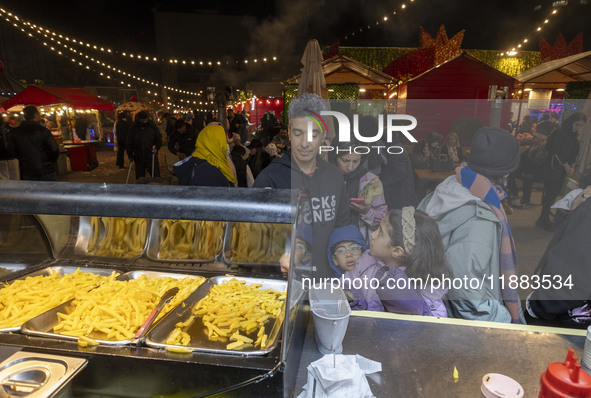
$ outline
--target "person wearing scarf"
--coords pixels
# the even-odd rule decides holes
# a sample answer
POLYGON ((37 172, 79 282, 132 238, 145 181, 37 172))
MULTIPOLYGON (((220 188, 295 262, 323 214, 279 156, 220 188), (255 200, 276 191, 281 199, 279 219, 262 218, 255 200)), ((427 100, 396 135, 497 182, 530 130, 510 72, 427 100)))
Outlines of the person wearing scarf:
POLYGON ((227 142, 224 128, 218 123, 209 123, 199 134, 196 141, 196 146, 192 156, 176 163, 173 168, 179 180, 179 185, 210 186, 235 186, 237 181, 229 155, 227 142))
POLYGON ((447 306, 450 316, 468 319, 517 323, 525 323, 517 289, 507 282, 519 278, 516 249, 510 227, 501 202, 506 196, 503 187, 506 183, 506 177, 518 167, 520 158, 518 141, 511 134, 499 128, 485 127, 474 133, 468 162, 456 167, 456 174, 447 178, 429 195, 421 201, 419 208, 437 221, 446 251, 446 259, 452 268, 454 277, 462 279, 467 276, 484 282, 476 288, 464 285, 458 289, 449 289, 447 306))

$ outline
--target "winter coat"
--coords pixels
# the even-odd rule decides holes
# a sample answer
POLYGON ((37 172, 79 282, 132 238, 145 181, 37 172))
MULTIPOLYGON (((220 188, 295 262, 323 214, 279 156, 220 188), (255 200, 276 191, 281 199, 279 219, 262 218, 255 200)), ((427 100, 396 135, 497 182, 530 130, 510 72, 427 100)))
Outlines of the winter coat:
POLYGON ((220 170, 203 159, 190 156, 172 165, 179 182, 179 185, 202 186, 213 186, 228 187, 232 186, 225 176, 220 170))
POLYGON ((378 295, 377 291, 368 287, 368 289, 355 289, 355 280, 367 281, 367 285, 369 285, 369 281, 375 278, 377 272, 381 270, 385 265, 382 261, 372 256, 369 250, 366 250, 361 256, 357 262, 355 269, 345 272, 341 279, 341 285, 344 289, 351 290, 355 299, 350 305, 352 310, 386 311, 378 295))
POLYGON ((388 205, 387 207, 383 191, 383 186, 381 181, 375 174, 368 172, 362 176, 359 182, 359 194, 355 197, 362 197, 361 194, 363 190, 372 180, 376 179, 378 184, 382 185, 382 193, 374 197, 371 203, 371 207, 366 214, 360 214, 359 228, 366 239, 369 239, 369 235, 376 229, 377 229, 382 219, 388 212, 388 205))
POLYGON ((158 151, 162 144, 162 139, 160 131, 152 122, 148 122, 144 128, 137 120, 130 129, 126 148, 130 160, 134 160, 138 163, 150 163, 153 155, 152 148, 154 145, 158 151))
POLYGON ((417 315, 447 317, 447 312, 442 299, 447 289, 437 289, 431 292, 429 287, 411 284, 403 268, 386 266, 383 261, 371 255, 370 250, 366 250, 358 261, 354 270, 348 271, 343 275, 341 285, 347 288, 351 286, 355 300, 351 304, 351 309, 356 310, 383 311, 417 315), (358 290, 354 288, 356 279, 366 285, 367 289, 358 290), (371 279, 381 281, 377 290, 369 288, 371 279), (389 289, 387 283, 387 278, 391 279, 390 283, 397 283, 397 288, 389 289), (403 278, 405 282, 391 282, 403 278))
POLYGON ((450 316, 467 319, 511 323, 511 317, 502 300, 502 294, 499 281, 500 269, 500 254, 502 231, 502 225, 488 204, 470 193, 470 191, 459 183, 455 175, 449 177, 438 186, 435 191, 422 200, 417 208, 424 211, 437 222, 442 238, 446 259, 452 270, 454 279, 466 276, 480 280, 486 280, 481 289, 470 289, 470 285, 457 289, 452 289, 448 292, 446 304, 450 316), (488 281, 491 276, 494 282, 492 286, 488 281))
POLYGON ((292 162, 291 156, 288 152, 284 157, 277 158, 259 174, 254 183, 254 188, 263 188, 298 189, 303 188, 307 189, 310 196, 309 206, 304 211, 302 215, 304 222, 313 225, 313 243, 312 253, 313 259, 312 263, 316 269, 315 277, 331 277, 334 273, 327 261, 326 253, 330 235, 335 227, 347 225, 349 220, 349 205, 345 194, 342 174, 335 166, 318 158, 314 174, 310 177, 300 169, 295 161, 292 162))
POLYGON ((0 160, 10 160, 16 158, 15 148, 14 135, 12 129, 9 129, 4 123, 0 127, 0 160))
POLYGON ((336 228, 331 233, 327 249, 328 261, 331 268, 337 277, 343 276, 343 270, 334 263, 333 259, 334 249, 333 251, 334 246, 341 242, 348 241, 356 243, 360 245, 365 252, 368 248, 368 246, 358 227, 354 225, 348 225, 336 228))
POLYGON ((589 236, 591 236, 591 199, 587 199, 573 211, 557 229, 548 245, 535 273, 539 275, 542 286, 547 283, 541 278, 548 276, 551 282, 551 288, 542 288, 535 290, 528 298, 528 303, 530 310, 536 317, 547 320, 569 320, 568 310, 581 305, 591 298, 591 261, 591 245, 589 245, 589 236), (572 283, 572 289, 565 285, 560 289, 555 289, 559 277, 562 283, 572 283))
POLYGON ((175 130, 169 138, 168 147, 171 153, 177 155, 179 152, 187 156, 191 156, 195 150, 195 145, 197 137, 197 133, 192 129, 187 122, 187 129, 185 133, 180 133, 179 131, 175 130))
POLYGON ((126 147, 130 129, 133 124, 127 119, 118 119, 115 125, 115 131, 118 147, 125 149, 126 147))
POLYGON ((558 128, 551 133, 547 140, 546 145, 550 159, 546 169, 546 176, 552 179, 559 179, 567 173, 564 169, 563 164, 567 163, 573 166, 576 162, 580 147, 577 133, 564 131, 562 128, 558 128))
POLYGON ((57 170, 56 164, 59 154, 59 147, 52 134, 48 129, 33 121, 24 121, 17 127, 13 131, 16 155, 19 160, 21 176, 41 176, 53 173, 57 170))

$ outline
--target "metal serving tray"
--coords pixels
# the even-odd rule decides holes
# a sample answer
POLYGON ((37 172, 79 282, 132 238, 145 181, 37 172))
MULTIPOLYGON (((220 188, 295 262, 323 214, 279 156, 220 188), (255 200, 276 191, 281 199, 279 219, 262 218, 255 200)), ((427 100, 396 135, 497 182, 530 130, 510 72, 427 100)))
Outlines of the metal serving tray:
MULTIPOLYGON (((174 330, 177 323, 185 321, 191 316, 193 307, 208 294, 211 288, 231 279, 245 280, 247 284, 260 284, 263 290, 271 288, 284 293, 287 288, 287 281, 233 276, 220 276, 211 278, 201 286, 181 304, 172 311, 147 334, 146 345, 155 348, 177 348, 181 347, 195 351, 219 354, 228 354, 246 356, 264 355, 273 350, 278 344, 284 313, 265 326, 265 330, 269 336, 268 340, 269 344, 266 349, 258 349, 253 347, 242 350, 230 350, 226 349, 227 342, 218 342, 210 341, 207 337, 206 329, 202 322, 201 318, 197 318, 185 331, 191 336, 191 340, 187 346, 183 346, 166 344, 169 335, 174 330)), ((254 335, 256 340, 256 332, 249 334, 254 335)))
MULTIPOLYGON (((100 259, 113 260, 114 258, 131 259, 135 259, 140 257, 145 252, 148 241, 147 237, 150 226, 150 219, 145 219, 148 224, 144 235, 139 231, 142 236, 140 238, 144 243, 138 253, 126 252, 119 256, 98 255, 89 253, 89 244, 92 237, 91 217, 85 216, 80 216, 79 219, 78 233, 74 250, 75 254, 83 257, 87 257, 95 259, 100 258, 100 259)), ((105 230, 104 223, 100 221, 99 225, 98 238, 98 242, 102 241, 105 237, 105 230)), ((101 218, 116 218, 114 217, 98 217, 101 218)))
MULTIPOLYGON (((219 237, 219 250, 217 250, 209 256, 201 256, 200 257, 195 247, 192 258, 181 258, 168 254, 162 253, 161 246, 161 235, 160 227, 163 222, 169 221, 173 224, 181 222, 189 223, 193 223, 193 228, 196 228, 197 221, 171 220, 165 220, 153 219, 150 227, 148 241, 148 247, 145 255, 150 259, 156 261, 186 263, 204 263, 214 261, 219 255, 222 249, 222 243, 224 236, 224 231, 226 228, 226 223, 223 223, 221 235, 219 237)), ((197 248, 200 240, 206 237, 202 234, 197 237, 194 229, 195 233, 197 248)))
MULTIPOLYGON (((78 340, 78 337, 58 334, 53 332, 54 326, 58 325, 60 321, 57 314, 62 313, 68 314, 75 309, 74 300, 71 300, 30 320, 21 326, 21 332, 25 334, 64 340, 78 340)), ((130 280, 137 279, 144 275, 149 278, 154 278, 169 277, 178 279, 182 279, 188 277, 197 277, 195 275, 149 271, 131 271, 118 276, 118 280, 126 281, 130 280)), ((131 343, 133 339, 120 340, 116 341, 95 338, 92 334, 88 337, 95 339, 100 344, 115 346, 123 346, 131 343)))
MULTIPOLYGON (((34 272, 24 275, 13 280, 23 280, 29 277, 42 276, 49 276, 53 274, 58 273, 62 275, 70 274, 74 272, 79 268, 84 272, 90 273, 103 276, 109 276, 113 272, 119 272, 115 269, 94 268, 88 267, 66 266, 50 266, 34 272)), ((4 328, 0 329, 0 332, 15 332, 21 330, 22 325, 17 326, 9 328, 4 328)), ((9 281, 8 284, 9 284, 13 281, 9 281)))
MULTIPOLYGON (((279 259, 282 254, 289 251, 291 236, 291 224, 259 223, 264 225, 265 227, 284 228, 286 233, 285 242, 280 244, 283 249, 277 258, 269 253, 269 245, 267 245, 266 253, 258 256, 258 261, 251 261, 244 259, 238 258, 233 247, 233 243, 236 238, 234 236, 235 226, 238 224, 256 224, 254 223, 239 223, 231 222, 226 229, 226 233, 224 241, 223 254, 223 260, 230 265, 275 265, 279 266, 279 259)), ((255 236, 250 243, 255 244, 265 240, 255 236)), ((277 239, 277 233, 270 232, 271 239, 277 239)))

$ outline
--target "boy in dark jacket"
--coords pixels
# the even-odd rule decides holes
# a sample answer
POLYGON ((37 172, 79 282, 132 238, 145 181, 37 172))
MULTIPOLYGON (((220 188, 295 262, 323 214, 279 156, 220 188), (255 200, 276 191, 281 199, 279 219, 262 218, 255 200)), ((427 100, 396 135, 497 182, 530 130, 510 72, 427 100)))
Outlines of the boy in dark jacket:
POLYGON ((346 199, 342 174, 337 167, 322 160, 319 156, 319 149, 326 132, 321 130, 317 125, 313 123, 312 140, 308 140, 308 124, 310 112, 318 113, 327 109, 325 101, 316 95, 306 93, 292 100, 289 107, 289 131, 291 142, 291 152, 287 153, 282 157, 276 159, 259 174, 254 183, 254 187, 262 188, 269 187, 273 188, 292 189, 305 188, 309 191, 311 208, 308 213, 303 215, 305 222, 313 224, 313 234, 312 263, 315 268, 315 277, 331 277, 335 274, 328 264, 326 253, 331 232, 336 227, 349 224, 349 205, 346 199))

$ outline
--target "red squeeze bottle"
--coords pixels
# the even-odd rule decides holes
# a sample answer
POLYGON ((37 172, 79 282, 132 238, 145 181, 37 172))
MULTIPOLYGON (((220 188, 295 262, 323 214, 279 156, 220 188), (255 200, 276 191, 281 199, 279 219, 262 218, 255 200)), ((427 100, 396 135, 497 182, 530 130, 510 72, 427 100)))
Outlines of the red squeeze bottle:
POLYGON ((582 397, 587 398, 591 397, 591 376, 581 369, 581 365, 577 361, 573 349, 569 349, 565 362, 554 362, 548 365, 547 371, 542 374, 538 398, 565 398, 582 397))

